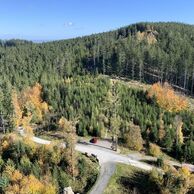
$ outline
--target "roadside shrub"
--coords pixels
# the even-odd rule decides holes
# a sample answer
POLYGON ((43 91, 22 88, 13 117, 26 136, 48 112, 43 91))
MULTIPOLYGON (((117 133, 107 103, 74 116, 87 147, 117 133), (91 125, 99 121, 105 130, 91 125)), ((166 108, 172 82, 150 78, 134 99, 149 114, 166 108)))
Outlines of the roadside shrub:
POLYGON ((149 146, 149 154, 156 157, 162 156, 162 151, 161 153, 160 147, 155 144, 150 143, 149 146))
POLYGON ((129 123, 131 124, 128 124, 126 132, 125 131, 124 136, 123 138, 126 146, 130 149, 134 150, 139 151, 143 149, 143 140, 141 135, 141 131, 139 126, 132 124, 134 123, 129 123))
POLYGON ((157 164, 159 167, 163 167, 164 165, 164 159, 161 155, 158 159, 157 157, 157 164))

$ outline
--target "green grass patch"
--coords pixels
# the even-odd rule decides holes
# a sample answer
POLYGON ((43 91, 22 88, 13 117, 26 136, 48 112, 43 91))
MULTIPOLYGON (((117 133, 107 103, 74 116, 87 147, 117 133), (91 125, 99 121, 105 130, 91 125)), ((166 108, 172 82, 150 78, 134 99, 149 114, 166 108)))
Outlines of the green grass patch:
POLYGON ((156 184, 150 180, 149 181, 149 176, 148 172, 142 171, 136 168, 129 165, 121 164, 117 164, 115 173, 114 173, 109 182, 107 187, 104 192, 104 194, 126 194, 126 193, 130 194, 134 193, 149 194, 154 194, 159 193, 159 190, 156 184))

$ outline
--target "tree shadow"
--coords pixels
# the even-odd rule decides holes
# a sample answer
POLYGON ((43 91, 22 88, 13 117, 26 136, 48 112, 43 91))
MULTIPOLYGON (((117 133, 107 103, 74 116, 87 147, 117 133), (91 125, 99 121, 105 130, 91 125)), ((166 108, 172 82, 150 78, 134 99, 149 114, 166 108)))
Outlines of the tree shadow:
POLYGON ((123 188, 124 187, 127 192, 128 193, 145 194, 161 194, 159 186, 154 182, 149 179, 149 174, 144 172, 135 172, 129 177, 122 176, 119 180, 118 179, 120 186, 121 184, 123 188))

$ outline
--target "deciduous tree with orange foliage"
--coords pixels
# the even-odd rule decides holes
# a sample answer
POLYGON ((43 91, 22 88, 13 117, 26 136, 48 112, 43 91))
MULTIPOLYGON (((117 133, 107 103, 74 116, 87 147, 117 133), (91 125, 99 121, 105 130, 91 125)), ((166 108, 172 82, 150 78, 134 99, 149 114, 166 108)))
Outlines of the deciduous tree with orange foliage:
POLYGON ((148 97, 152 98, 153 97, 155 96, 156 100, 158 104, 163 110, 171 112, 179 112, 182 110, 183 110, 187 109, 188 105, 188 104, 187 100, 183 97, 175 93, 172 87, 166 82, 163 85, 159 82, 152 85, 148 92, 148 97))
POLYGON ((39 83, 36 83, 33 87, 29 87, 17 93, 15 89, 12 92, 12 102, 14 110, 13 122, 16 127, 22 126, 28 133, 32 133, 32 129, 31 124, 34 123, 38 123, 42 121, 44 116, 47 111, 48 113, 48 107, 47 103, 43 101, 41 97, 42 87, 39 83))
POLYGON ((38 180, 34 175, 24 176, 20 171, 16 170, 14 170, 11 175, 12 175, 10 178, 10 183, 8 187, 5 190, 6 193, 15 194, 33 194, 37 193, 42 194, 55 194, 56 192, 56 188, 50 182, 46 182, 38 180))
MULTIPOLYGON (((164 111, 167 111, 177 113, 188 108, 188 103, 186 99, 182 96, 179 95, 175 93, 172 87, 166 82, 162 85, 160 82, 153 84, 151 87, 148 91, 148 97, 150 98, 155 97, 157 103, 161 108, 163 110, 160 115, 160 120, 159 139, 161 140, 165 137, 166 131, 164 130, 164 126, 162 118, 163 116, 164 111)), ((180 127, 175 126, 177 130, 177 142, 181 143, 182 144, 183 142, 182 125, 178 126, 180 127)))
POLYGON ((13 111, 14 115, 13 118, 13 122, 16 127, 19 127, 21 123, 23 113, 21 109, 19 101, 17 92, 15 91, 17 90, 13 90, 12 93, 12 99, 13 109, 14 107, 13 111))

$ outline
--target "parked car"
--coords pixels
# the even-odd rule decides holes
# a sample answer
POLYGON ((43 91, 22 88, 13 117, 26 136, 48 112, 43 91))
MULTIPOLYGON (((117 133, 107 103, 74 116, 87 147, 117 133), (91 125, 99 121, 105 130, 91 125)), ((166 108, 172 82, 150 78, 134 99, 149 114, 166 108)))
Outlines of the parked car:
POLYGON ((90 142, 91 143, 97 143, 97 139, 98 141, 97 137, 95 137, 91 139, 90 142))

